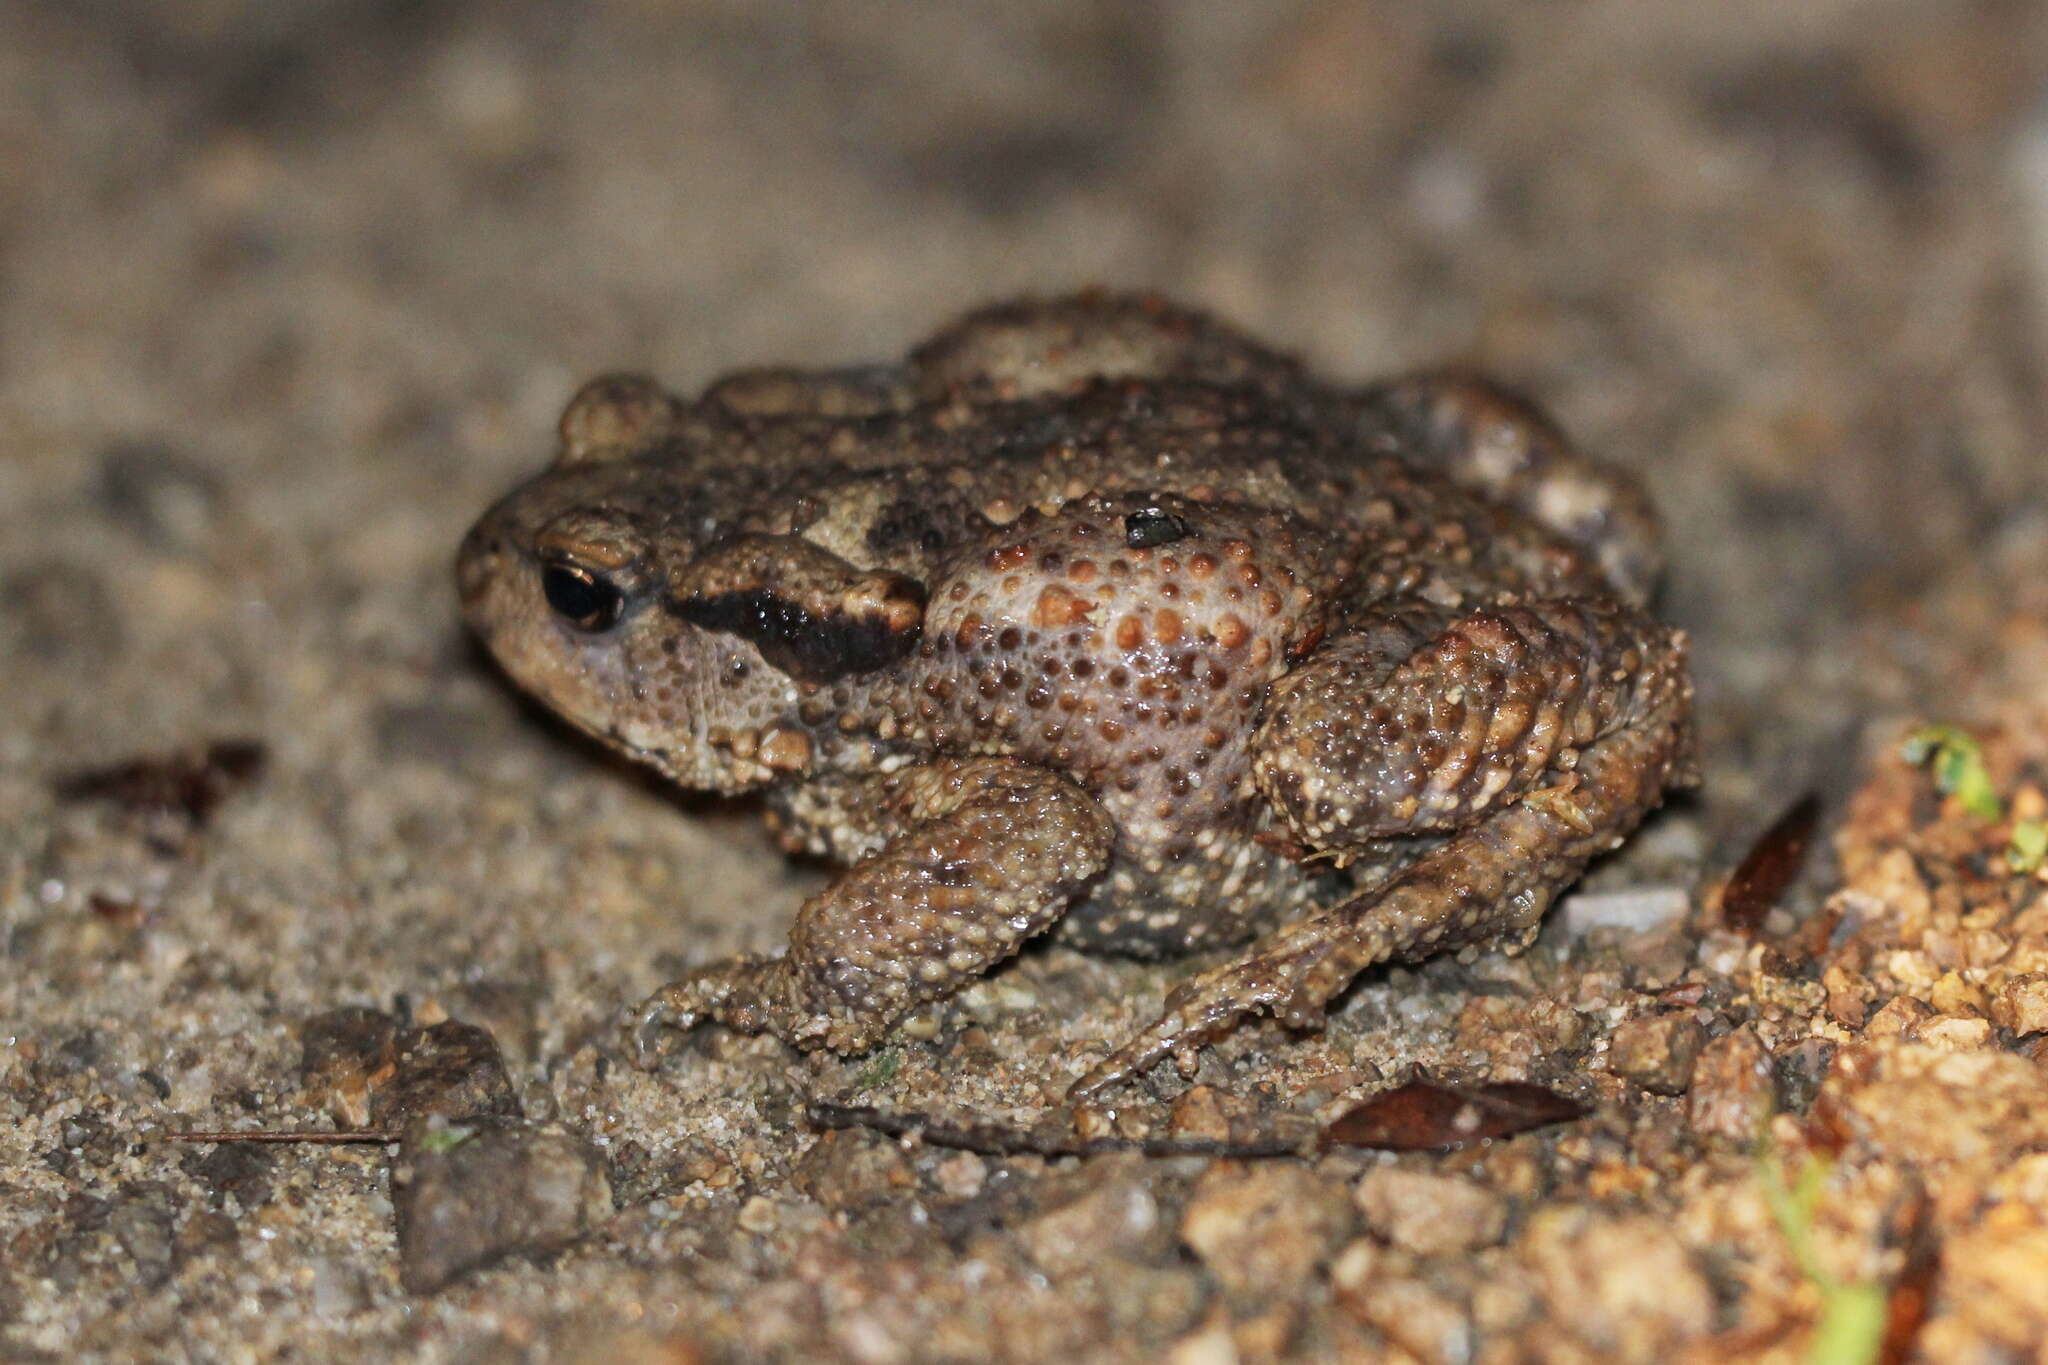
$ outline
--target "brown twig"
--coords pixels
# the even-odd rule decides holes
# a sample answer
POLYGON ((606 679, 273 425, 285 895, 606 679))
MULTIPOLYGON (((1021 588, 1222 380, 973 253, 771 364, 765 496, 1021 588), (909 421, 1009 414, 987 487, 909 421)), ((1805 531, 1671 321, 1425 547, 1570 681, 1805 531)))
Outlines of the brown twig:
POLYGON ((1154 1157, 1203 1156, 1234 1158, 1261 1158, 1301 1155, 1314 1137, 1313 1131, 1291 1138, 1277 1132, 1242 1142, 1199 1138, 1168 1138, 1080 1137, 1052 1127, 1022 1129, 976 1122, 961 1123, 930 1115, 889 1111, 870 1106, 814 1101, 807 1110, 810 1122, 821 1129, 868 1129, 894 1137, 914 1136, 934 1146, 966 1150, 985 1155, 1085 1156, 1130 1150, 1154 1157))
POLYGON ((309 1130, 295 1131, 263 1130, 245 1131, 223 1130, 188 1130, 167 1132, 159 1135, 160 1140, 178 1142, 241 1143, 294 1143, 318 1145, 388 1143, 400 1140, 398 1135, 380 1130, 309 1130))

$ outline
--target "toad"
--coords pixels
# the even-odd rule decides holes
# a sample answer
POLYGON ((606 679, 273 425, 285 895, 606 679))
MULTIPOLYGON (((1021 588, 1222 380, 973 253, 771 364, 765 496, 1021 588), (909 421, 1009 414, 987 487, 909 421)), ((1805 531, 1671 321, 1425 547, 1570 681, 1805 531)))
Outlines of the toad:
POLYGON ((593 379, 566 407, 555 463, 487 511, 462 545, 457 574, 466 619, 510 678, 578 728, 690 789, 761 793, 782 843, 843 869, 797 911, 785 954, 705 965, 657 993, 637 1014, 640 1043, 708 1021, 847 1054, 872 1048, 906 1013, 954 994, 1038 936, 1139 959, 1216 952, 1220 963, 1171 991, 1163 1015, 1080 1077, 1072 1095, 1086 1101, 1171 1055, 1189 1066, 1198 1047, 1259 1011, 1306 1029, 1361 971, 1384 961, 1528 944, 1554 896, 1693 773, 1685 639, 1645 610, 1659 561, 1653 515, 1635 484, 1577 451, 1535 407, 1481 378, 1430 372, 1358 387, 1330 383, 1219 321, 1155 298, 1093 293, 982 308, 888 366, 741 370, 687 400, 636 374, 593 379))

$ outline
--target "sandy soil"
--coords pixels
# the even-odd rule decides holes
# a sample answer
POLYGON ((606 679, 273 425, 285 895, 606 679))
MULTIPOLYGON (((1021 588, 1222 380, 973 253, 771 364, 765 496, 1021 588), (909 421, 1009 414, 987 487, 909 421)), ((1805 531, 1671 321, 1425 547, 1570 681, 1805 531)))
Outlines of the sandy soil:
POLYGON ((1932 1359, 2020 1360, 2048 1337, 2048 885, 2006 858, 2048 806, 2048 386, 2048 8, 2038 4, 1764 3, 813 6, 209 0, 184 6, 13 0, 0 6, 0 1357, 12 1360, 651 1360, 1793 1359, 1871 1303, 1892 1305, 1891 1346, 1932 1359), (680 965, 775 944, 814 872, 781 861, 749 814, 681 799, 621 770, 514 700, 459 632, 448 571, 456 539, 485 502, 544 459, 558 406, 590 371, 644 367, 687 389, 734 365, 884 358, 975 301, 1094 282, 1155 287, 1224 312, 1340 376, 1467 359, 1537 392, 1588 445, 1642 473, 1674 528, 1665 611, 1695 634, 1707 782, 1594 877, 1529 955, 1374 974, 1315 1038, 1251 1027, 1119 1121, 1126 1136, 1317 1124, 1409 1075, 1541 1082, 1592 1106, 1581 1121, 1453 1155, 1340 1151, 1310 1158, 987 1155, 805 1124, 813 1099, 1028 1123, 1085 1059, 1154 1008, 1177 971, 1037 951, 869 1059, 803 1060, 772 1042, 708 1033, 652 1075, 621 1064, 615 1015, 680 965), (178 1144, 171 1130, 332 1127, 389 1084, 377 1047, 309 1071, 306 1044, 348 1006, 404 1072, 447 1018, 488 1030, 504 1066, 434 1054, 525 1122, 472 1146, 420 1129, 403 1148, 178 1144), (396 1221, 489 1157, 507 1192, 559 1187, 559 1237, 430 1291, 396 1221), (61 775, 247 736, 268 752, 258 775, 186 774, 209 820, 61 796, 61 775), (1721 883, 1761 830, 1805 791, 1821 794, 1821 850, 1757 923, 1724 912, 1721 883), (1993 804, 1940 792, 1899 743, 1930 721, 1966 726, 1993 804), (1812 1162, 1820 1184, 1804 1213, 1769 1195, 1812 1162))

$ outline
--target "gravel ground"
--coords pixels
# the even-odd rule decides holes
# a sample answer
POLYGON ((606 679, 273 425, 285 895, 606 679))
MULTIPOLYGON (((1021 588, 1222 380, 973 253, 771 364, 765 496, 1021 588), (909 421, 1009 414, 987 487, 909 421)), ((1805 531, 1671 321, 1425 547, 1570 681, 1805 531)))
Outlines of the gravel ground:
POLYGON ((2026 856, 2048 807, 2048 8, 2035 3, 1728 3, 863 6, 14 0, 0 11, 0 1357, 23 1360, 1177 1360, 1791 1359, 1889 1306, 1888 1359, 2025 1360, 2048 1338, 2048 885, 2026 856), (650 1075, 623 1064, 616 1013, 682 965, 774 946, 816 872, 777 857, 751 813, 675 796, 612 764, 512 698, 457 628, 448 562, 475 512, 545 457, 557 408, 590 371, 645 367, 688 389, 730 366, 885 358, 973 302, 1094 282, 1153 287, 1216 309, 1343 376, 1455 357, 1528 386, 1589 446, 1640 471, 1674 528, 1665 613, 1694 632, 1708 782, 1592 875, 1529 954, 1370 974, 1316 1037, 1248 1027, 1097 1133, 1196 1154, 986 1152, 805 1122, 821 1100, 1021 1132, 1184 971, 1037 950, 866 1059, 801 1059, 772 1041, 707 1032, 650 1075), (1315 1130, 1420 1068, 1443 1083, 1536 1082, 1589 1108, 1581 1119, 1463 1151, 1224 1158, 1231 1144, 1315 1130), (1730 872, 1783 810, 1818 795, 1816 851, 1781 890, 1730 872), (172 1131, 373 1125, 402 1141, 332 1146, 172 1142, 172 1131), (1960 730, 1914 763, 1903 741, 1934 723, 1960 730))

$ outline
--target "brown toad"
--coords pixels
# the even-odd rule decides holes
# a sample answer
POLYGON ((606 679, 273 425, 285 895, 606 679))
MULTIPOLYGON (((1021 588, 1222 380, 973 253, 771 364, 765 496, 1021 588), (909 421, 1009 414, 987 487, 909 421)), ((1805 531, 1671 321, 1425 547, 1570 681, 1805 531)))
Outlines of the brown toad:
POLYGON ((666 988, 643 1007, 641 1036, 711 1020, 845 1053, 868 1049, 914 1006, 947 997, 1047 930, 1081 947, 1152 958, 1265 938, 1173 992, 1164 1015, 1076 1084, 1084 1098, 1263 1009, 1303 1028, 1366 966, 1460 947, 1526 944, 1553 896, 1691 773, 1684 639, 1643 612, 1657 561, 1652 515, 1632 484, 1580 455, 1534 409, 1480 380, 1426 374, 1363 388, 1333 386, 1214 320, 1154 299, 1091 294, 977 311, 890 367, 739 372, 686 401, 637 376, 594 380, 564 412, 558 461, 487 512, 463 544, 458 575, 467 618, 510 676, 579 727, 692 789, 763 792, 785 844, 846 868, 798 911, 786 956, 711 965, 666 988))

